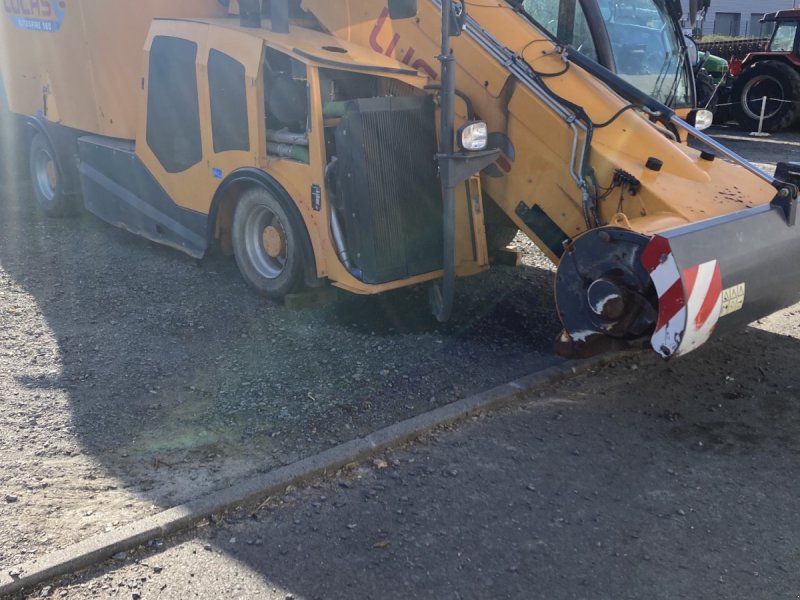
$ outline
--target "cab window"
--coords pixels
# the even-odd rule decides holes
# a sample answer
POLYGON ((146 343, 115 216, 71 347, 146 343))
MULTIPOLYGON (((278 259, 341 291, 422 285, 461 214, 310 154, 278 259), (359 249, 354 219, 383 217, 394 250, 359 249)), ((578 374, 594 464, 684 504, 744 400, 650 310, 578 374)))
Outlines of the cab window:
POLYGON ((560 0, 523 0, 522 5, 526 12, 531 16, 552 35, 564 43, 572 46, 580 52, 593 60, 597 61, 597 55, 594 43, 582 8, 579 2, 564 2, 560 0))
POLYGON ((245 67, 240 62, 221 52, 213 49, 209 53, 208 66, 213 144, 215 153, 238 150, 250 151, 246 89, 245 67))
POLYGON ((797 31, 797 22, 785 22, 778 25, 769 46, 768 50, 774 52, 790 52, 793 50, 797 31))
POLYGON ((202 151, 196 70, 197 43, 168 36, 158 36, 153 41, 150 52, 147 109, 147 143, 167 173, 176 173, 184 171, 202 160, 202 151))

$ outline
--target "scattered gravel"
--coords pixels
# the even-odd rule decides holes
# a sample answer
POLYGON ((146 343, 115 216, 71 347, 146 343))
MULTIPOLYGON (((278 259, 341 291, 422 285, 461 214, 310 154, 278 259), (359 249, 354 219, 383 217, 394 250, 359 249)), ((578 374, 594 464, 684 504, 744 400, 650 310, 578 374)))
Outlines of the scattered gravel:
POLYGON ((87 214, 67 219, 45 219, 32 210, 29 192, 6 190, 0 193, 0 426, 0 497, 5 499, 0 518, 0 564, 13 565, 98 532, 107 531, 257 472, 266 471, 413 415, 554 364, 550 343, 558 329, 553 307, 550 262, 521 241, 526 253, 524 268, 499 267, 458 284, 455 318, 441 326, 429 313, 425 286, 368 298, 342 294, 337 302, 307 310, 290 310, 254 295, 240 278, 233 260, 215 253, 201 262, 116 229, 87 214))
MULTIPOLYGON (((182 502, 257 472, 266 471, 402 419, 553 364, 550 341, 559 329, 553 309, 551 264, 524 238, 515 240, 524 253, 522 268, 501 267, 458 283, 456 312, 450 324, 440 325, 429 315, 424 286, 373 297, 343 296, 333 304, 296 312, 257 297, 242 282, 231 259, 215 254, 200 262, 109 226, 88 215, 62 220, 42 219, 32 210, 29 193, 7 189, 0 193, 0 496, 4 501, 0 517, 0 564, 11 565, 182 502)), ((773 368, 754 360, 747 364, 760 370, 743 381, 741 372, 713 366, 729 394, 759 394, 759 376, 786 390, 795 370, 773 368)), ((768 167, 777 160, 796 159, 797 132, 756 142, 724 140, 738 151, 768 167)), ((776 332, 793 330, 800 321, 800 311, 793 309, 761 321, 757 327, 776 332)), ((762 336, 751 330, 749 347, 781 364, 771 334, 762 336)), ((720 380, 699 384, 698 393, 717 393, 720 380)), ((460 479, 462 470, 451 466, 444 475, 460 479)), ((710 434, 694 441, 707 447, 715 438, 710 434)), ((399 476, 391 464, 384 465, 388 478, 399 476)), ((658 379, 665 387, 672 377, 658 379)))

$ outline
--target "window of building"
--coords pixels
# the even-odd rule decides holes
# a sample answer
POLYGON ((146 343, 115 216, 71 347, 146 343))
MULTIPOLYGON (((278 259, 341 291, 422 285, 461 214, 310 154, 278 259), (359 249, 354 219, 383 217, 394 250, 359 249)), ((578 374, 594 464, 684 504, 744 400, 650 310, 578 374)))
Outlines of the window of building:
POLYGON ((733 13, 717 12, 715 15, 715 19, 713 29, 714 34, 730 36, 736 36, 740 35, 741 17, 741 13, 733 13))
POLYGON ((245 151, 250 150, 246 90, 245 67, 240 62, 221 52, 212 49, 209 55, 208 66, 213 144, 215 153, 238 150, 245 151))
POLYGON ((769 37, 774 29, 774 22, 766 23, 760 23, 760 19, 762 18, 764 13, 752 13, 750 16, 748 31, 744 32, 751 37, 769 37))
POLYGON ((181 172, 202 161, 202 150, 195 61, 197 53, 197 43, 167 36, 159 36, 154 39, 150 51, 147 114, 147 143, 166 171, 170 173, 181 172))

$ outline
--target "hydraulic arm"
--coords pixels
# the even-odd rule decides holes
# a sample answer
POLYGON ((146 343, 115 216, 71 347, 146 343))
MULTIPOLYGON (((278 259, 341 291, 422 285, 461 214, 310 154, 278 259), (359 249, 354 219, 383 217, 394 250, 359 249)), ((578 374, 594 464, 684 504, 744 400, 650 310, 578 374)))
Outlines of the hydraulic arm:
MULTIPOLYGON (((564 351, 580 350, 609 337, 625 342, 649 337, 654 350, 665 357, 685 353, 705 342, 715 329, 735 328, 800 299, 800 275, 773 268, 776 261, 793 269, 791 257, 800 249, 800 236, 794 224, 798 190, 793 184, 773 179, 678 118, 672 110, 523 18, 508 1, 474 0, 465 5, 454 3, 465 33, 452 41, 457 60, 456 87, 490 128, 493 144, 504 152, 497 162, 482 172, 483 192, 559 266, 556 281, 556 304, 565 329, 561 339, 564 351)), ((441 18, 441 0, 419 0, 415 19, 391 19, 386 1, 348 0, 344 6, 320 0, 303 0, 302 5, 330 33, 396 58, 438 81, 440 72, 434 66, 441 18)))

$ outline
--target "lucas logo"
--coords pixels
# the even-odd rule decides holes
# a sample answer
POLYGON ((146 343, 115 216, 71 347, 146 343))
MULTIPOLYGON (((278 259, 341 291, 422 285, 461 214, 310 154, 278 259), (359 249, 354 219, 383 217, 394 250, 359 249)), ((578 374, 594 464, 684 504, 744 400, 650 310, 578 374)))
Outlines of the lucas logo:
POLYGON ((66 8, 66 0, 2 0, 4 9, 8 17, 15 26, 21 29, 46 32, 58 32, 64 20, 66 8))

